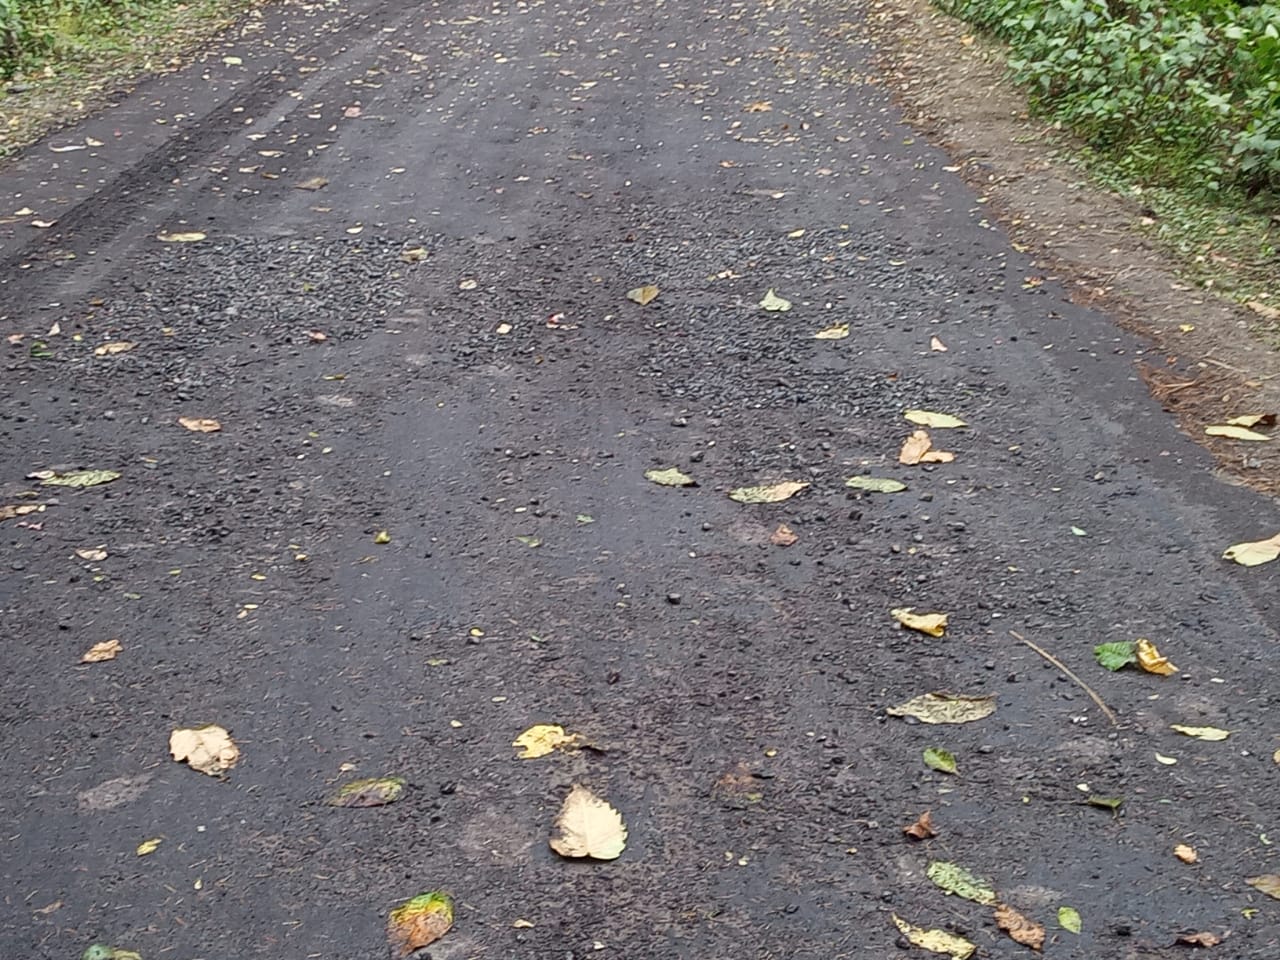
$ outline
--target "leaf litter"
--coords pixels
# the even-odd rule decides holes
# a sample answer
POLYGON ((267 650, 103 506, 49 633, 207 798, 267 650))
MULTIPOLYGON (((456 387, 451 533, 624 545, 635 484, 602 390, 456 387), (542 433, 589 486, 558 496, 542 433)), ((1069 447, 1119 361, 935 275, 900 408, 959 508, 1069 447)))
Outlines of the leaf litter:
POLYGON ((1063 906, 1058 908, 1057 915, 1058 923, 1061 928, 1077 935, 1081 933, 1082 927, 1082 920, 1081 916, 1077 910, 1069 906, 1063 906))
POLYGON ((218 420, 210 418, 196 418, 183 416, 178 418, 178 423, 189 431, 203 433, 218 432, 222 430, 222 425, 218 420))
POLYGON ((614 860, 624 851, 628 834, 620 813, 606 801, 581 785, 575 783, 563 804, 555 825, 557 833, 549 839, 550 848, 565 858, 589 858, 601 860, 614 860))
POLYGON ((929 839, 937 835, 932 823, 931 811, 926 810, 912 823, 903 828, 903 832, 907 837, 917 840, 929 839))
POLYGON ((791 310, 792 302, 776 294, 773 288, 770 288, 764 296, 759 302, 760 307, 769 312, 785 312, 791 310))
POLYGON ((108 470, 84 470, 61 474, 49 471, 31 475, 41 480, 43 486, 62 486, 74 488, 84 488, 112 482, 122 476, 119 472, 108 470))
POLYGON ((946 429, 964 428, 969 425, 963 420, 948 414, 918 409, 909 409, 904 412, 905 419, 917 425, 935 428, 946 429))
POLYGON ((899 705, 887 708, 886 713, 891 716, 912 717, 927 724, 958 724, 971 722, 985 718, 996 711, 995 695, 981 695, 975 696, 957 695, 944 691, 938 691, 921 695, 899 705))
POLYGON ((845 485, 850 488, 871 492, 890 494, 904 491, 908 489, 906 484, 895 479, 863 476, 856 476, 847 479, 845 485))
POLYGON ((1231 731, 1209 726, 1190 726, 1178 724, 1171 724, 1170 728, 1189 737, 1206 741, 1222 741, 1228 739, 1231 731))
POLYGON ((645 285, 629 290, 626 295, 627 299, 644 306, 656 299, 660 292, 660 288, 655 285, 645 285))

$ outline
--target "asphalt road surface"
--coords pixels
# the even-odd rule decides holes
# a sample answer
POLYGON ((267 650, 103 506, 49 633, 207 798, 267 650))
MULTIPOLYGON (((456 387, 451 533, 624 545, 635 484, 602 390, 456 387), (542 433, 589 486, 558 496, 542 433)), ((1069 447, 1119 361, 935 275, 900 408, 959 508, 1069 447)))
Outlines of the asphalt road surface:
POLYGON ((1221 937, 1212 957, 1280 956, 1280 905, 1245 879, 1280 872, 1275 715, 1280 563, 1247 568, 1222 560, 1224 547, 1280 533, 1278 506, 1224 480, 1145 392, 1138 365, 1166 360, 1041 277, 938 152, 898 122, 851 4, 671 1, 356 3, 275 7, 186 70, 148 83, 5 165, 0 220, 0 504, 45 508, 0 521, 3 663, 0 723, 0 957, 65 960, 100 942, 156 960, 384 957, 387 909, 427 889, 453 893, 456 925, 426 952, 439 960, 471 958, 895 958, 915 954, 892 918, 965 936, 985 958, 1030 955, 997 926, 993 907, 946 894, 925 875, 931 861, 960 863, 1046 932, 1045 957, 1180 957, 1179 934, 1221 937), (546 842, 572 783, 604 796, 626 820, 627 849, 612 861, 565 861, 546 842), (241 759, 219 778, 170 759, 170 731, 205 724, 227 728, 241 759), (996 697, 994 714, 967 724, 927 725, 885 710, 935 690, 996 697), (953 462, 899 464, 909 408, 955 415, 968 429, 928 429, 953 462), (1181 670, 1171 678, 1095 664, 1094 645, 1149 637, 1181 670), (389 773, 409 781, 403 800, 377 809, 335 809, 322 800, 343 781, 389 773), (593 746, 520 761, 514 738, 534 723, 558 723, 593 746), (787 480, 810 484, 788 501, 743 505, 728 490, 787 480), (84 489, 42 485, 36 471, 113 470, 119 478, 84 489), (899 627, 891 609, 950 614, 940 639, 899 627), (1062 661, 1115 712, 1114 726, 1083 688, 1009 631, 1062 661), (894 495, 847 488, 858 474, 906 482, 894 495), (928 809, 938 836, 913 842, 901 830, 928 809), (673 466, 698 486, 662 487, 644 474, 673 466), (925 766, 926 747, 954 753, 957 775, 925 766), (1229 740, 1195 740, 1170 724, 1225 728, 1229 740), (117 638, 115 659, 81 664, 86 649, 117 638), (217 419, 220 432, 188 431, 178 417, 217 419), (1062 906, 1080 912, 1079 934, 1058 925, 1062 906), (625 296, 644 284, 660 290, 646 306, 625 296), (791 310, 758 306, 771 288, 791 310))

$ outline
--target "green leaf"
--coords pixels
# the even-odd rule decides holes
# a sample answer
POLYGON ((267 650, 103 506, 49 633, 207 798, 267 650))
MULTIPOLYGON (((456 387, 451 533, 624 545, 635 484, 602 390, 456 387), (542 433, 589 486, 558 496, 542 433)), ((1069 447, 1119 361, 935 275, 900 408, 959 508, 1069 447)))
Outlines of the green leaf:
POLYGON ((992 905, 998 902, 997 895, 988 882, 978 877, 960 865, 944 861, 934 861, 929 864, 927 875, 932 882, 946 892, 983 905, 992 905))
POLYGON ((1124 797, 1114 796, 1100 796, 1091 794, 1087 796, 1085 801, 1088 805, 1111 810, 1113 813, 1118 811, 1124 801, 1124 797))
POLYGON ((846 480, 846 487, 872 492, 890 494, 904 491, 908 488, 906 484, 893 479, 862 476, 855 476, 846 480))
POLYGON ((81 960, 141 960, 141 956, 136 952, 108 946, 104 944, 92 944, 82 953, 81 960))
POLYGON ((956 724, 972 722, 990 716, 996 709, 995 695, 981 695, 973 696, 952 694, 944 690, 918 696, 904 703, 885 709, 888 715, 895 716, 912 717, 924 723, 935 724, 956 724))
POLYGON ((63 486, 75 488, 83 488, 103 484, 116 480, 122 475, 118 472, 107 470, 85 470, 64 474, 56 474, 43 480, 41 485, 50 486, 63 486))
POLYGON ((923 750, 923 761, 929 768, 948 774, 957 774, 958 770, 956 758, 951 752, 935 747, 930 747, 923 750))
POLYGON ((534 536, 524 535, 515 537, 515 539, 530 548, 535 548, 542 545, 542 540, 534 536))
POLYGON ((697 486, 696 481, 690 476, 683 473, 677 468, 673 467, 661 470, 652 469, 646 471, 644 475, 647 480, 660 485, 680 487, 689 486, 697 486))
POLYGON ((592 516, 585 514, 578 514, 576 517, 576 521, 580 524, 590 524, 596 522, 592 516))
POLYGON ((775 294, 774 290, 771 287, 759 303, 760 307, 767 311, 774 312, 784 312, 790 310, 792 305, 790 301, 775 294))
POLYGON ((1062 929, 1075 934, 1080 934, 1082 929, 1082 922, 1080 914, 1074 908, 1067 906, 1063 906, 1058 909, 1057 915, 1059 924, 1062 929))
POLYGON ((910 409, 904 412, 904 418, 915 424, 936 428, 963 428, 968 426, 966 422, 961 419, 949 414, 917 409, 910 409))
POLYGON ((1094 651, 1095 658, 1101 666, 1111 671, 1118 671, 1127 665, 1135 663, 1137 659, 1135 643, 1127 641, 1106 643, 1095 646, 1094 651))
POLYGON ((380 806, 392 803, 402 797, 407 781, 398 777, 362 779, 352 781, 342 786, 325 800, 327 805, 348 808, 358 808, 380 806))
POLYGON ((54 357, 54 353, 44 341, 37 341, 32 343, 29 349, 29 356, 33 359, 50 359, 54 357))

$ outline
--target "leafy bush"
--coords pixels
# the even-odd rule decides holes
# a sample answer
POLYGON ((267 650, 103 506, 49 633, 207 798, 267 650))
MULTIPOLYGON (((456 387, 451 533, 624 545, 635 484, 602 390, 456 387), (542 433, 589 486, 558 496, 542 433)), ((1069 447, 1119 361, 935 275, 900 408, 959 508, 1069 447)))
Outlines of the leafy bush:
POLYGON ((1240 189, 1252 196, 1265 191, 1280 191, 1280 7, 1273 2, 1244 7, 1220 0, 936 0, 948 12, 1002 38, 1011 48, 1010 68, 1015 79, 1028 87, 1034 107, 1069 126, 1092 146, 1120 160, 1126 169, 1154 184, 1193 186, 1209 191, 1240 189))
POLYGON ((8 79, 18 71, 36 66, 48 57, 74 51, 77 46, 89 45, 94 39, 110 35, 147 10, 175 5, 180 0, 0 0, 0 79, 8 79))

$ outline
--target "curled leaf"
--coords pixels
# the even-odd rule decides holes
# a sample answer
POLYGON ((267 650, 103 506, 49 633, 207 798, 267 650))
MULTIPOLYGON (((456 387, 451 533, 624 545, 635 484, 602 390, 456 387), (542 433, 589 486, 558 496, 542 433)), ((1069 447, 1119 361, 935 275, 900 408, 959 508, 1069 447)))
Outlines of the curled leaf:
POLYGON ((1179 844, 1175 846, 1173 853, 1175 857, 1184 863, 1191 864, 1198 862, 1198 853, 1194 847, 1186 844, 1179 844))
POLYGON ((811 485, 807 482, 793 481, 785 481, 780 483, 769 485, 737 488, 729 492, 729 497, 737 502, 753 504, 758 503, 771 503, 785 501, 811 485))
POLYGON ((347 808, 360 808, 381 806, 393 803, 401 798, 407 783, 402 777, 389 777, 358 779, 343 785, 326 798, 325 803, 331 806, 347 808))
POLYGON ((146 840, 139 844, 136 849, 136 855, 140 857, 149 855, 159 848, 164 838, 157 837, 146 840))
POLYGON ((627 832, 619 812, 605 801, 583 786, 575 784, 566 798, 556 822, 557 835, 549 839, 550 847, 562 856, 573 858, 588 857, 601 860, 615 860, 625 849, 627 832))
POLYGON ((1275 426, 1277 422, 1277 414, 1273 413, 1266 414, 1252 414, 1237 416, 1226 421, 1227 425, 1240 426, 1248 428, 1256 426, 1275 426))
POLYGON ((217 776, 236 765, 239 758, 239 751, 225 728, 215 725, 207 725, 202 727, 177 729, 172 732, 170 738, 170 752, 175 761, 185 761, 194 769, 211 776, 217 776))
POLYGON ((92 944, 82 954, 80 960, 142 960, 141 955, 136 952, 113 947, 103 944, 92 944))
POLYGON ((1273 874, 1252 877, 1246 879, 1246 883, 1268 896, 1276 899, 1280 899, 1280 875, 1273 874))
POLYGON ((792 545, 797 542, 799 538, 789 526, 785 524, 780 524, 773 532, 770 536, 770 542, 776 546, 787 547, 792 545))
POLYGON ((100 357, 114 355, 130 351, 136 347, 137 343, 128 341, 114 341, 101 344, 93 350, 94 355, 100 357))
POLYGON ((940 772, 955 775, 958 771, 957 760, 951 752, 935 747, 931 747, 924 750, 922 756, 926 766, 940 772))
POLYGON ((895 716, 913 717, 925 723, 934 724, 957 724, 975 721, 991 715, 996 710, 995 695, 968 696, 952 694, 943 690, 922 695, 897 706, 885 709, 888 715, 895 716))
POLYGON ((388 912, 387 933, 393 955, 406 957, 440 939, 452 928, 454 916, 453 897, 442 891, 431 891, 415 897, 388 912))
POLYGON ((949 614, 941 613, 918 614, 913 612, 913 608, 897 608, 890 611, 893 618, 907 628, 935 637, 943 637, 948 622, 949 614))
POLYGON ((1140 637, 1136 642, 1136 659, 1138 664, 1144 671, 1163 676, 1169 676, 1178 672, 1178 668, 1169 661, 1167 657, 1161 655, 1152 641, 1140 637))
POLYGON ((38 512, 42 512, 46 509, 46 505, 42 504, 19 504, 17 505, 0 505, 0 521, 8 520, 38 512))
POLYGON ((904 442, 899 454, 899 462, 905 465, 914 465, 922 463, 945 462, 952 462, 955 458, 954 453, 932 449, 932 441, 926 430, 916 430, 904 442))
POLYGON ((933 827, 931 817, 931 811, 926 810, 914 821, 902 829, 905 835, 913 839, 927 839, 936 836, 936 832, 933 827))
POLYGON ((771 312, 785 312, 790 310, 792 306, 791 301, 777 295, 771 287, 759 302, 759 306, 765 310, 771 312))
POLYGON ((1179 944, 1196 947, 1210 947, 1215 946, 1221 943, 1221 938, 1212 932, 1204 931, 1198 932, 1186 933, 1178 935, 1176 942, 1179 944))

